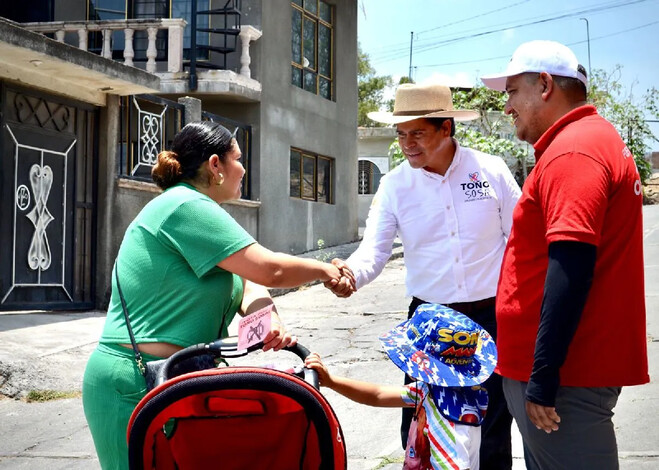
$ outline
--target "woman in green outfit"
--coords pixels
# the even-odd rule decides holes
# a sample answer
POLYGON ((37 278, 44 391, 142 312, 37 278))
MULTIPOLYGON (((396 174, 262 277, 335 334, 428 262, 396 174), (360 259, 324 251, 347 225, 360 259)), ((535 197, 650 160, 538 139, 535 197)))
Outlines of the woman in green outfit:
MULTIPOLYGON (((185 126, 174 138, 171 151, 161 152, 152 172, 153 180, 165 191, 146 205, 127 229, 115 263, 138 347, 147 361, 167 357, 184 347, 226 336, 228 327, 236 313, 247 315, 273 302, 265 287, 294 287, 317 279, 332 285, 340 280, 342 273, 331 264, 273 252, 259 245, 219 204, 240 197, 241 181, 245 171, 240 161, 241 150, 229 131, 217 123, 196 121, 185 126)), ((136 365, 113 271, 112 292, 104 329, 97 348, 89 359, 83 381, 83 406, 102 469, 128 469, 126 433, 132 411, 146 392, 145 382, 136 365)), ((264 348, 277 350, 296 341, 283 328, 274 308, 272 329, 266 337, 264 348)))

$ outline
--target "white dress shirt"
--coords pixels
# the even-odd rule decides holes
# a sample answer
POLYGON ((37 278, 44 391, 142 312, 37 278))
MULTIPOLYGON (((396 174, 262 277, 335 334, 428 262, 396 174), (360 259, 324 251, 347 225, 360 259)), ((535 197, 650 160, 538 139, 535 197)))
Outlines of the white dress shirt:
POLYGON ((456 151, 452 163, 444 176, 421 169, 412 169, 407 160, 383 177, 370 208, 362 241, 359 247, 346 261, 356 276, 358 289, 379 276, 391 254, 394 240, 397 234, 403 242, 407 294, 434 303, 449 303, 475 301, 495 296, 502 258, 512 222, 512 212, 521 192, 508 167, 501 158, 459 146, 456 141, 456 151))

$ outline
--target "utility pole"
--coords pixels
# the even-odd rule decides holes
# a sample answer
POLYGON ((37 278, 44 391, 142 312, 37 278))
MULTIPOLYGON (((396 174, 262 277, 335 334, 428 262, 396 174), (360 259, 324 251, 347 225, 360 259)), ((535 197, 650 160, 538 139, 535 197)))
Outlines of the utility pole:
POLYGON ((588 60, 588 70, 589 80, 591 76, 592 78, 591 69, 591 63, 590 44, 589 23, 587 18, 580 18, 580 20, 584 20, 586 22, 587 30, 587 40, 588 60))
POLYGON ((412 62, 413 42, 413 30, 411 33, 410 46, 410 50, 409 57, 410 55, 409 64, 409 68, 408 77, 411 83, 412 79, 412 62))

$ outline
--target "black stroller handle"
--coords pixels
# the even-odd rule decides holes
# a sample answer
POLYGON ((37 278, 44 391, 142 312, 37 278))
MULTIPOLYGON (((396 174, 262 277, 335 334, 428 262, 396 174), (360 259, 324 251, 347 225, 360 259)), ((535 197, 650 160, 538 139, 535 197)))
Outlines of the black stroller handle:
MULTIPOLYGON (((316 370, 305 367, 303 368, 304 376, 304 380, 311 385, 316 389, 319 389, 319 378, 316 370)), ((305 347, 300 344, 296 344, 293 346, 288 346, 283 349, 293 352, 295 354, 304 362, 306 358, 310 355, 310 351, 305 347)))
MULTIPOLYGON (((172 373, 175 366, 187 360, 203 356, 210 356, 214 358, 233 358, 242 357, 254 351, 259 350, 263 347, 263 343, 261 342, 255 344, 246 349, 238 350, 238 338, 234 336, 216 340, 210 343, 202 343, 190 346, 175 353, 166 359, 158 371, 155 382, 155 387, 176 375, 172 373)), ((319 389, 319 379, 316 371, 305 367, 303 370, 304 374, 304 380, 315 388, 319 389)), ((310 353, 309 349, 299 344, 292 346, 287 346, 283 349, 295 353, 303 362, 310 353)))

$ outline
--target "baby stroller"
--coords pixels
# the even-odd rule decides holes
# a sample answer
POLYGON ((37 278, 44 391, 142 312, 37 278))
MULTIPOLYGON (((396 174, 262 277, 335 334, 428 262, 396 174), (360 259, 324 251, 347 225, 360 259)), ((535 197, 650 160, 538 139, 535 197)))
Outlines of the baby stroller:
MULTIPOLYGON (((238 352, 236 338, 227 338, 210 343, 192 346, 176 353, 167 360, 158 374, 155 387, 140 402, 132 414, 128 428, 129 466, 133 469, 182 470, 205 468, 265 470, 320 469, 335 470, 348 468, 343 435, 334 411, 318 389, 318 376, 314 370, 298 367, 286 372, 262 367, 230 366, 198 371, 174 376, 172 369, 186 359, 207 355, 217 358, 237 358, 263 347, 256 345, 238 352)), ((309 353, 302 345, 286 348, 304 360, 309 353)))

